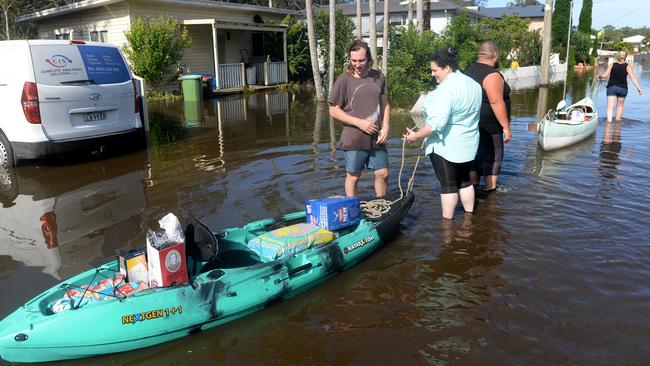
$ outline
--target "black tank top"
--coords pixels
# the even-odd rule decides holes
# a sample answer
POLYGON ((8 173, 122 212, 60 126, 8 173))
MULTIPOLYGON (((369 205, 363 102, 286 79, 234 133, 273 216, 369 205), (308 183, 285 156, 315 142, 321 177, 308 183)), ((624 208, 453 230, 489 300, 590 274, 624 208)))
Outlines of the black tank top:
POLYGON ((627 69, 628 63, 621 63, 615 62, 612 66, 610 73, 609 81, 608 82, 607 87, 614 86, 618 86, 627 89, 627 69))
MULTIPOLYGON (((503 129, 496 117, 493 111, 486 93, 482 87, 482 101, 479 125, 479 128, 482 133, 495 134, 502 133, 503 129)), ((499 71, 493 67, 482 63, 476 62, 467 68, 464 73, 473 79, 482 86, 485 78, 492 73, 498 73, 503 78, 499 71)), ((510 93, 511 90, 507 82, 504 79, 504 91, 503 98, 505 102, 508 118, 510 119, 511 110, 510 93)))

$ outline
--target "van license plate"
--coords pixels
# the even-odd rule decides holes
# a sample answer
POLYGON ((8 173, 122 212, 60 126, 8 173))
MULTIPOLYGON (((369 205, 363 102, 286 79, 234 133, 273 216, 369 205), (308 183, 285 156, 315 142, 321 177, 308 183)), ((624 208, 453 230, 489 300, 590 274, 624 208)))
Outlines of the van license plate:
POLYGON ((106 116, 105 112, 94 112, 92 113, 86 113, 84 116, 85 121, 95 121, 102 120, 106 119, 106 116))

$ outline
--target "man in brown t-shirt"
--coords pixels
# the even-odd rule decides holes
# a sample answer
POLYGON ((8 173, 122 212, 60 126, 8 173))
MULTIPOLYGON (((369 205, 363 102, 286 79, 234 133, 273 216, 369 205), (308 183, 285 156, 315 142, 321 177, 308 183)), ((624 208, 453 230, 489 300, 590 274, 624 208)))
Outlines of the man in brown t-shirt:
POLYGON ((386 196, 389 170, 387 150, 385 145, 389 134, 389 116, 390 108, 387 98, 387 89, 385 77, 381 72, 372 68, 373 60, 368 46, 364 41, 356 40, 348 47, 349 64, 348 69, 338 77, 330 93, 328 102, 330 115, 344 124, 339 145, 345 153, 347 174, 345 182, 345 191, 347 196, 356 196, 358 180, 364 167, 375 170, 375 190, 377 197, 386 196))

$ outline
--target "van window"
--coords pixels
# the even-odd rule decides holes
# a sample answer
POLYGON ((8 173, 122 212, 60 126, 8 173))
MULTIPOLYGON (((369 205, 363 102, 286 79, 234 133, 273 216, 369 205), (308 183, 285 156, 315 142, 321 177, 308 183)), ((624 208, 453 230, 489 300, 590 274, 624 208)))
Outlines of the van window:
POLYGON ((74 83, 106 84, 121 83, 131 80, 130 74, 122 56, 116 47, 109 47, 89 45, 74 45, 58 44, 56 45, 32 45, 31 49, 36 82, 40 84, 53 85, 64 85, 74 83))

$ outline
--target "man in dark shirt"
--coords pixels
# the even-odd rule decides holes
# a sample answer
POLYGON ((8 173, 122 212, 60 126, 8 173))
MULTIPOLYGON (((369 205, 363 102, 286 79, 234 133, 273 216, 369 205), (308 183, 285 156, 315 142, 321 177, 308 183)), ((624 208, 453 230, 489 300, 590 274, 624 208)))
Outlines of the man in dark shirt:
POLYGON ((481 45, 478 53, 477 62, 471 65, 465 70, 465 74, 473 79, 482 86, 483 94, 479 125, 480 138, 478 150, 471 173, 472 184, 479 186, 481 175, 485 180, 485 190, 494 191, 497 185, 497 179, 499 175, 504 154, 504 143, 509 143, 512 136, 510 128, 510 87, 505 81, 498 69, 498 51, 496 45, 493 41, 484 41, 481 45))
POLYGON ((328 102, 330 115, 344 124, 340 140, 339 146, 345 153, 347 175, 345 182, 345 191, 347 196, 356 196, 358 181, 364 168, 373 169, 375 174, 374 186, 376 195, 381 197, 386 195, 389 170, 388 165, 388 157, 385 144, 389 134, 389 116, 390 108, 387 98, 387 89, 385 77, 381 72, 372 68, 373 61, 368 45, 360 40, 355 40, 348 49, 349 65, 346 71, 338 77, 330 93, 328 102))

